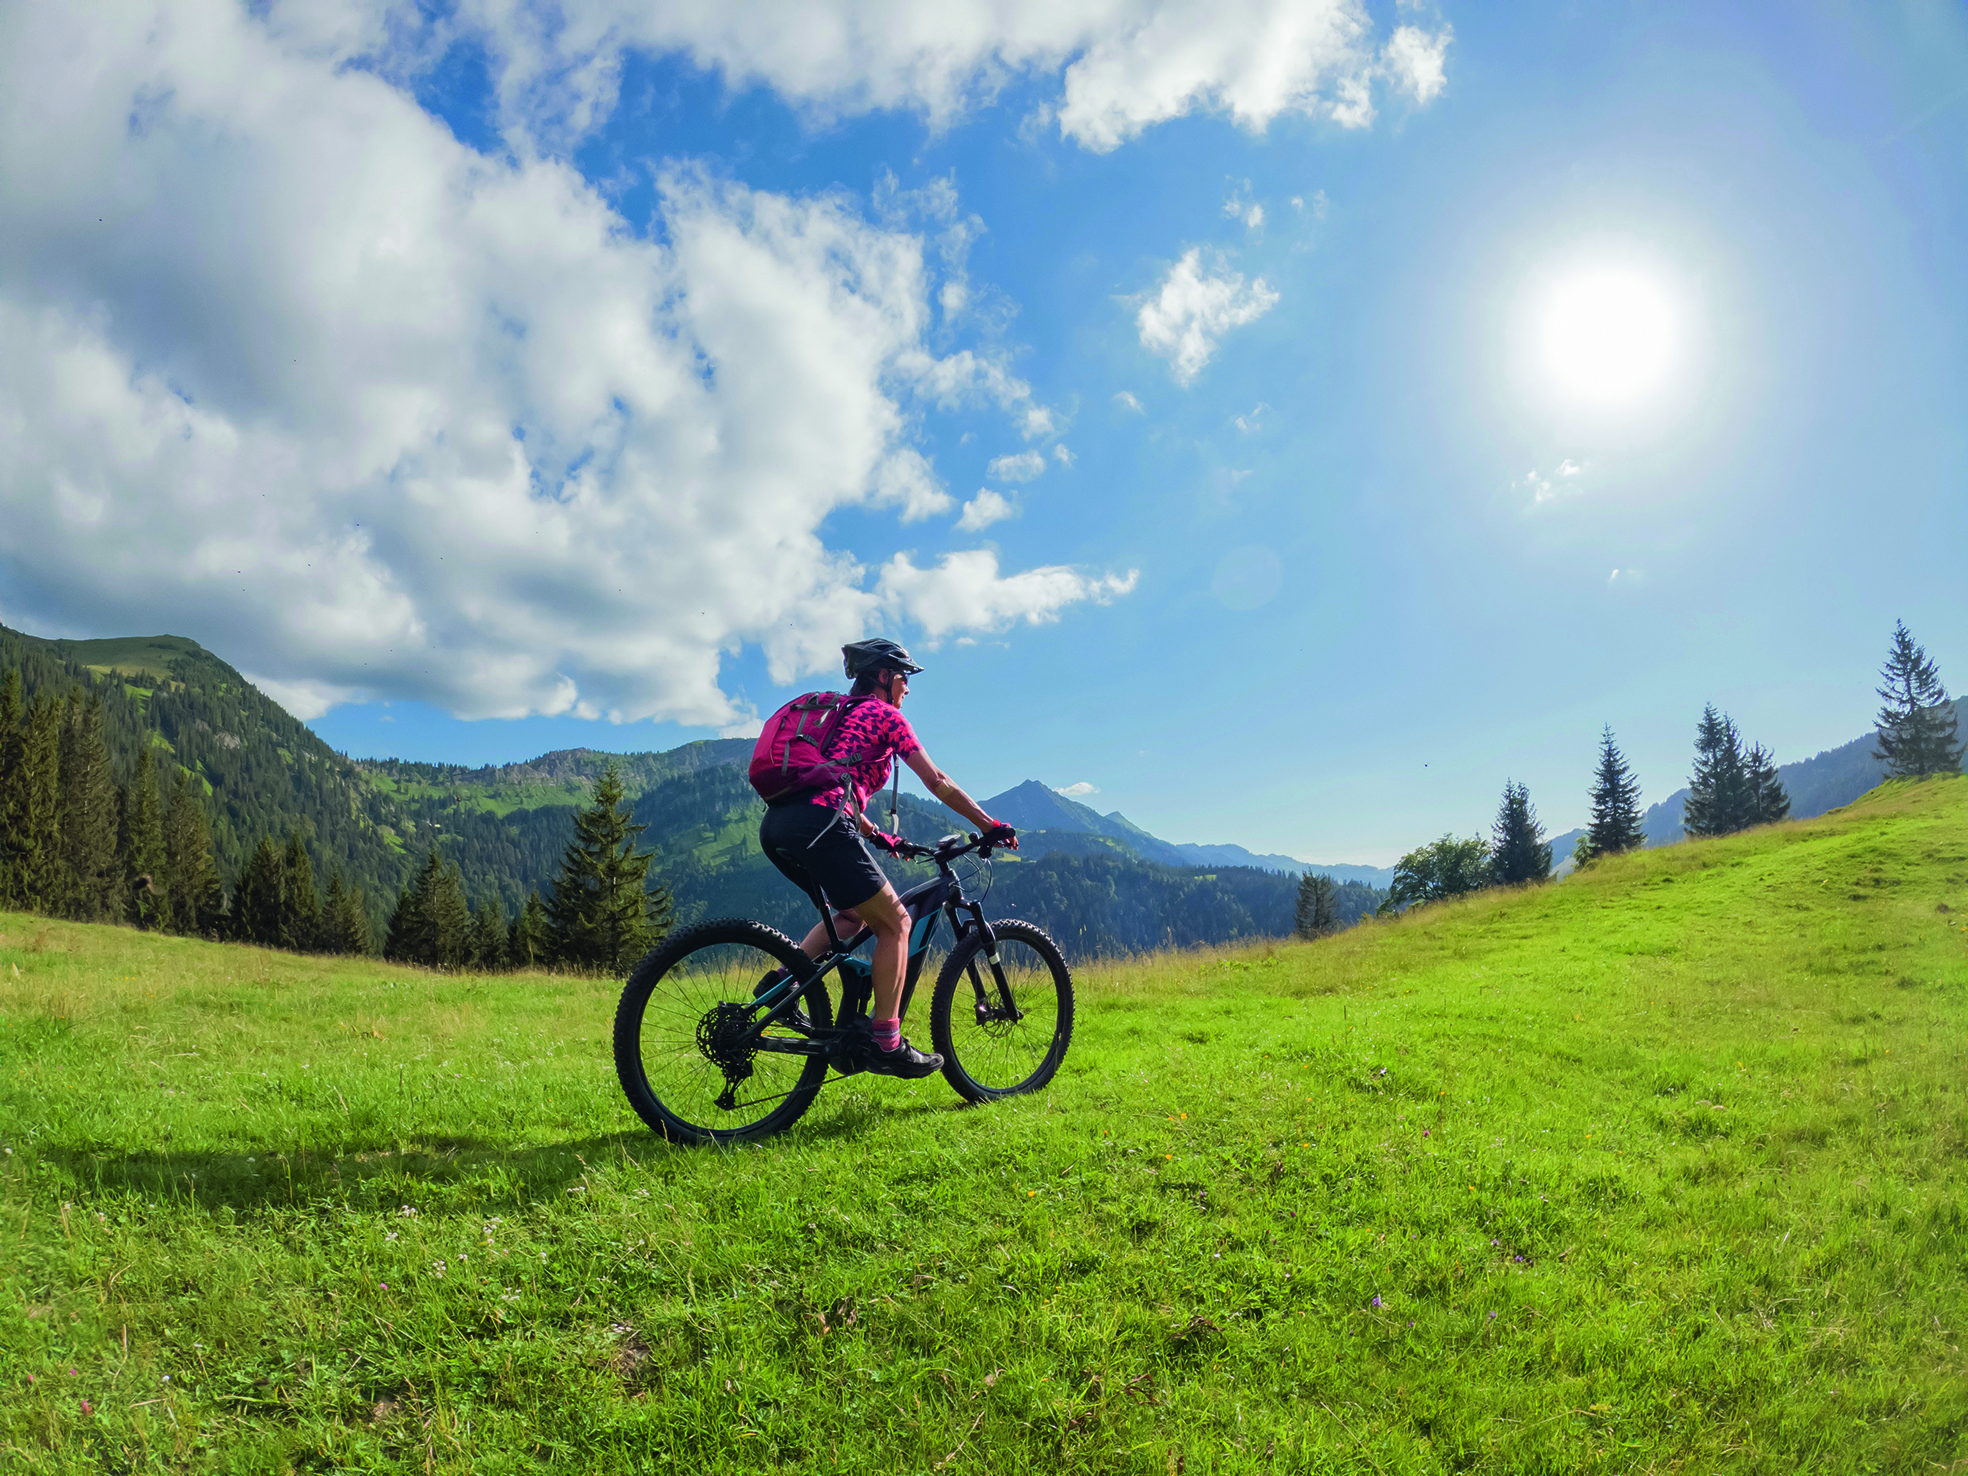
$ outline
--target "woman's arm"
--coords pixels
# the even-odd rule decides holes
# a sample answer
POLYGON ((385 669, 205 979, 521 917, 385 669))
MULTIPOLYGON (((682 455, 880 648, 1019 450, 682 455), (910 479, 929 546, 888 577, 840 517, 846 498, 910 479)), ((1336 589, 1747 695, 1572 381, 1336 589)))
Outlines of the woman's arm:
POLYGON ((998 823, 989 816, 929 758, 926 750, 918 749, 906 757, 905 761, 921 780, 927 789, 941 802, 984 830, 998 823))

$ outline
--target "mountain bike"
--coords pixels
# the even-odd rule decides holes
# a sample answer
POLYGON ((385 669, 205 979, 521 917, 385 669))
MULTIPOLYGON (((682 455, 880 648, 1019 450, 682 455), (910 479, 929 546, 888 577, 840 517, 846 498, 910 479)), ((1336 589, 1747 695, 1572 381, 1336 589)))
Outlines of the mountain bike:
MULTIPOLYGON (((760 922, 732 918, 703 922, 675 933, 640 962, 627 981, 615 1015, 614 1050, 618 1076, 632 1108, 652 1130, 677 1143, 723 1143, 761 1139, 789 1127, 811 1106, 831 1070, 844 1078, 864 1071, 872 1044, 869 1017, 873 981, 870 960, 856 953, 874 937, 866 928, 842 940, 829 907, 820 906, 830 949, 811 959, 788 936, 760 922), (827 976, 838 979, 841 1013, 834 1015, 827 976)), ((1073 980, 1059 947, 1042 929, 1020 920, 988 920, 953 867, 968 856, 984 869, 998 841, 957 834, 925 846, 903 841, 897 854, 933 861, 938 876, 900 895, 911 922, 901 1012, 904 1019, 934 939, 947 927, 950 946, 931 993, 930 1019, 934 1049, 944 1056, 943 1076, 961 1097, 976 1104, 1037 1090, 1052 1080, 1070 1046, 1074 1017, 1073 980)))

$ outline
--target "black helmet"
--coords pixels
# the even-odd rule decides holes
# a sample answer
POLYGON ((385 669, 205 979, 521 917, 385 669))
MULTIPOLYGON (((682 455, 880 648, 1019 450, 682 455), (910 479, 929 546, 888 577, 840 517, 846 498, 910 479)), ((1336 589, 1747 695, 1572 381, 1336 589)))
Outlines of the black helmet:
POLYGON ((912 662, 907 651, 895 642, 882 638, 875 638, 845 645, 842 649, 845 674, 849 679, 857 679, 864 673, 886 668, 909 674, 920 673, 924 668, 912 662))

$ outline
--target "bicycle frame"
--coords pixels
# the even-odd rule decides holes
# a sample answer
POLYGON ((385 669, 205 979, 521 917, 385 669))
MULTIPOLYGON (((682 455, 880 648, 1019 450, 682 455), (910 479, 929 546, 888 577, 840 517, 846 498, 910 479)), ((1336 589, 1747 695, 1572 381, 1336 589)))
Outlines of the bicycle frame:
MULTIPOLYGON (((844 941, 835 926, 833 908, 819 908, 830 946, 815 961, 810 975, 773 1002, 757 1023, 756 1048, 761 1052, 826 1056, 845 1075, 861 1069, 853 1058, 865 1038, 855 1023, 866 1018, 872 997, 872 971, 854 953, 875 935, 864 926, 844 941), (791 1017, 807 992, 837 970, 841 977, 841 1008, 831 1029, 798 1025, 791 1017), (763 1033, 776 1024, 800 1033, 795 1036, 768 1036, 763 1033)), ((910 921, 907 963, 898 1015, 905 1018, 939 919, 948 920, 953 949, 974 932, 981 934, 984 956, 988 959, 1000 1004, 992 1006, 977 968, 970 971, 980 1017, 1001 1010, 1004 1018, 1021 1019, 998 956, 996 936, 979 902, 968 898, 950 864, 964 854, 991 849, 976 839, 960 846, 961 836, 949 836, 919 853, 936 863, 939 875, 899 896, 910 921)))

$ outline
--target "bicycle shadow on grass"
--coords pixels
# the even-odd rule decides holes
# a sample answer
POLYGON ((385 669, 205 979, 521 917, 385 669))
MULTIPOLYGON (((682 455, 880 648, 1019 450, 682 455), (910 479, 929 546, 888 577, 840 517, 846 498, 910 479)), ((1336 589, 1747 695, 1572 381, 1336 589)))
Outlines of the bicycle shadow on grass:
POLYGON ((790 1149, 837 1146, 900 1120, 968 1112, 970 1103, 896 1102, 850 1097, 760 1144, 695 1146, 673 1143, 644 1128, 600 1134, 551 1143, 514 1145, 475 1135, 439 1136, 413 1141, 356 1139, 305 1147, 275 1143, 244 1150, 188 1150, 123 1153, 100 1147, 45 1144, 40 1155, 65 1176, 64 1195, 130 1195, 192 1203, 212 1212, 228 1207, 237 1214, 329 1204, 383 1211, 409 1202, 438 1213, 520 1210, 546 1197, 577 1191, 592 1173, 604 1170, 650 1171, 663 1179, 686 1173, 706 1156, 778 1145, 790 1149))
POLYGON ((249 1150, 193 1150, 129 1153, 48 1144, 40 1151, 69 1181, 62 1192, 139 1196, 193 1203, 212 1211, 227 1207, 239 1213, 343 1203, 352 1208, 394 1208, 413 1199, 442 1212, 452 1201, 459 1210, 517 1209, 547 1196, 568 1192, 596 1170, 621 1166, 644 1168, 688 1152, 646 1131, 625 1131, 544 1144, 513 1145, 471 1136, 436 1137, 412 1142, 342 1143, 324 1147, 271 1144, 249 1150))

